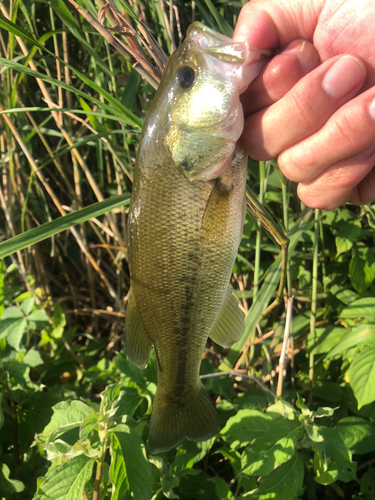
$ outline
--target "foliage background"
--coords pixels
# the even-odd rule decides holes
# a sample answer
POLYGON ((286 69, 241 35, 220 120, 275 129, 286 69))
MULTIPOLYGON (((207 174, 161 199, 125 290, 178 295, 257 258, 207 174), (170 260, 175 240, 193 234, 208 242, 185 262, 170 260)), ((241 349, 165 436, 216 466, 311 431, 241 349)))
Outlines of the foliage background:
MULTIPOLYGON (((374 208, 346 206, 329 213, 308 210, 299 203, 294 186, 284 179, 274 164, 249 162, 249 182, 291 239, 285 294, 295 298, 262 314, 275 297, 280 275, 280 249, 248 213, 232 282, 247 319, 244 338, 227 352, 209 342, 202 364, 202 379, 217 403, 222 425, 220 436, 201 444, 186 442, 167 452, 153 457, 147 447, 147 426, 157 383, 154 357, 143 373, 130 364, 122 350, 124 314, 129 286, 125 234, 126 216, 140 125, 154 93, 152 81, 144 82, 132 66, 134 59, 125 59, 66 2, 18 1, 0 4, 0 163, 1 175, 0 282, 0 499, 109 499, 124 498, 239 499, 248 496, 256 499, 375 498, 375 385, 374 208), (49 222, 45 235, 54 235, 42 241, 42 225, 49 222), (104 208, 93 203, 111 199, 104 208), (103 215, 111 204, 116 210, 103 215)), ((119 0, 114 3, 134 27, 140 18, 167 55, 177 46, 194 18, 230 36, 241 2, 162 2, 158 0, 138 0, 128 4, 119 0)), ((79 3, 96 18, 99 6, 84 0, 79 3)), ((161 70, 149 59, 156 79, 161 70)))

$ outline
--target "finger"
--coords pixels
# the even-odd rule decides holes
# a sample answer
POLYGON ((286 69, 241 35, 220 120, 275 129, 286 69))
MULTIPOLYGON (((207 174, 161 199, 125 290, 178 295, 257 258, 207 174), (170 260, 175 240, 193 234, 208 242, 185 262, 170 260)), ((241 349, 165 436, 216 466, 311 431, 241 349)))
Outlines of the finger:
POLYGON ((375 143, 375 86, 369 90, 361 94, 342 106, 327 122, 319 131, 282 152, 278 159, 280 169, 291 181, 307 183, 313 180, 330 166, 354 155, 358 155, 375 143))
POLYGON ((369 204, 375 200, 375 168, 373 167, 367 175, 352 191, 348 199, 348 202, 357 205, 362 205, 369 204))
MULTIPOLYGON (((281 152, 318 131, 335 111, 355 96, 364 83, 366 75, 366 67, 360 58, 348 55, 335 57, 325 62, 300 80, 283 98, 269 107, 250 116, 246 119, 242 138, 244 146, 250 156, 256 159, 264 160, 273 158, 281 152)), ((289 172, 293 176, 293 166, 289 172)), ((294 154, 294 149, 289 150, 294 154)))
POLYGON ((312 208, 317 208, 325 210, 332 210, 347 202, 355 204, 365 204, 369 203, 375 199, 375 142, 366 150, 345 160, 334 164, 327 168, 317 177, 313 180, 309 182, 299 184, 297 189, 298 195, 303 203, 312 208))
POLYGON ((285 50, 272 58, 268 63, 261 73, 252 83, 247 90, 241 97, 241 101, 243 105, 245 118, 251 114, 259 110, 269 106, 280 99, 304 76, 318 66, 319 62, 319 56, 315 48, 310 42, 298 39, 289 44, 285 50))
POLYGON ((287 46, 291 42, 296 39, 301 38, 308 40, 312 40, 313 36, 324 2, 320 2, 320 5, 316 5, 315 2, 307 2, 303 0, 289 0, 286 2, 283 0, 276 1, 252 0, 241 9, 233 37, 237 41, 246 41, 251 45, 258 48, 282 48, 287 46))

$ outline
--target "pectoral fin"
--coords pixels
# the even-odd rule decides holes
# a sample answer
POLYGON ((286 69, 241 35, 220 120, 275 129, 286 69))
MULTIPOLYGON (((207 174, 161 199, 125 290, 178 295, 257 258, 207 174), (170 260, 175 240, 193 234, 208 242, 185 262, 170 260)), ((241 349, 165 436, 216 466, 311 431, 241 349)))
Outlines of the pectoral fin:
POLYGON ((232 293, 232 289, 228 287, 225 299, 217 319, 209 335, 212 340, 223 347, 228 348, 241 338, 244 331, 244 316, 238 305, 237 301, 232 293))
POLYGON ((152 346, 152 342, 145 329, 137 310, 135 301, 131 291, 130 292, 126 313, 125 326, 125 349, 130 361, 136 366, 141 369, 145 369, 147 365, 150 355, 152 346))

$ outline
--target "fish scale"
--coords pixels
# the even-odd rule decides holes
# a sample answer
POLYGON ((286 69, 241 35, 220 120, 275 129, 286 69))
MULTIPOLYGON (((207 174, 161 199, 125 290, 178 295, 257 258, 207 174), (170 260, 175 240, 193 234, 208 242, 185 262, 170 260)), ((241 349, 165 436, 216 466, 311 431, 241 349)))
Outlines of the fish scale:
POLYGON ((138 150, 128 222, 128 246, 131 286, 125 324, 127 353, 130 361, 140 368, 146 368, 151 349, 154 345, 157 360, 158 382, 149 428, 149 445, 153 453, 169 449, 185 438, 198 441, 210 438, 219 431, 219 419, 213 403, 199 379, 200 364, 208 336, 226 348, 239 339, 243 332, 243 315, 228 285, 241 237, 245 212, 246 155, 236 144, 243 127, 243 115, 238 96, 243 89, 241 68, 255 63, 254 76, 260 68, 259 51, 251 52, 245 44, 239 45, 196 22, 189 29, 186 41, 171 57, 144 124, 138 150), (184 73, 180 84, 181 67, 184 73))

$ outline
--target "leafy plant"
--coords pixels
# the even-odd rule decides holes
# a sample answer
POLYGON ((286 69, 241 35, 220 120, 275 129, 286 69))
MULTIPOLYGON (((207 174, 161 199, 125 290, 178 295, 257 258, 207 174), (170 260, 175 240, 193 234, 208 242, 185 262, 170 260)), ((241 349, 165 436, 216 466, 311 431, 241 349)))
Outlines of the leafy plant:
POLYGON ((8 500, 75 499, 171 498, 209 500, 251 498, 346 498, 370 500, 375 499, 375 377, 374 207, 342 207, 327 214, 302 208, 293 185, 282 177, 275 162, 249 162, 249 182, 290 238, 286 291, 289 301, 270 310, 280 279, 281 250, 248 213, 232 282, 246 317, 244 337, 227 352, 209 343, 202 364, 202 381, 215 398, 221 421, 220 435, 203 443, 185 442, 170 451, 151 456, 147 442, 148 422, 157 381, 154 356, 143 373, 130 364, 122 350, 124 313, 129 285, 126 248, 126 216, 139 131, 167 55, 180 42, 193 17, 230 36, 241 5, 234 2, 195 1, 196 9, 186 2, 165 3, 154 0, 100 4, 100 12, 87 0, 75 5, 84 16, 60 0, 47 3, 21 1, 0 6, 0 49, 1 53, 0 132, 1 203, 0 288, 0 498, 8 500), (150 35, 146 52, 132 52, 140 37, 150 35), (122 45, 110 46, 120 36, 122 45), (150 53, 161 63, 157 67, 150 53))

